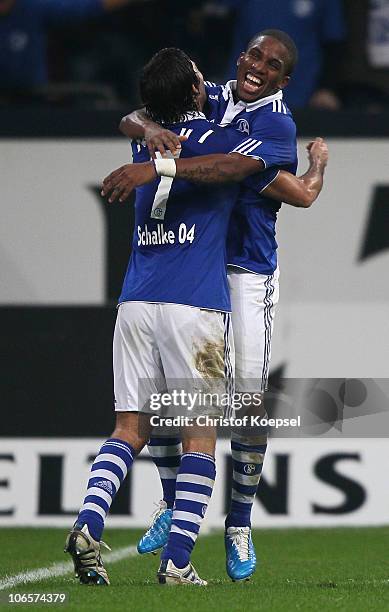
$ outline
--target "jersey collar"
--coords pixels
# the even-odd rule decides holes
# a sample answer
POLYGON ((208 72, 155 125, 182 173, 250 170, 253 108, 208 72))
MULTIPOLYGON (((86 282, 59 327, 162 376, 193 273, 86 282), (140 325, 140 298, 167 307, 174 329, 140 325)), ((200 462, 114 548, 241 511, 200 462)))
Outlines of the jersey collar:
POLYGON ((237 107, 239 106, 242 110, 245 109, 247 113, 253 111, 258 108, 262 107, 276 100, 283 100, 283 94, 282 90, 280 90, 274 94, 270 96, 265 97, 253 102, 249 103, 239 100, 235 105, 233 98, 233 93, 236 89, 237 80, 229 80, 225 86, 227 91, 229 95, 229 100, 237 107))

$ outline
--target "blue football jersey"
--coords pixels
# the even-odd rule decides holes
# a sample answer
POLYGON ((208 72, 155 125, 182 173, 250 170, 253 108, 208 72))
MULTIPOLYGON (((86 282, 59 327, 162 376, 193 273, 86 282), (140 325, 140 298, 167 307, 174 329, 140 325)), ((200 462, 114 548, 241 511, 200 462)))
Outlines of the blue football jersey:
MULTIPOLYGON (((224 311, 230 311, 230 301, 226 273, 227 264, 226 253, 226 240, 230 214, 238 196, 239 184, 198 184, 175 178, 161 177, 146 185, 137 188, 135 203, 135 228, 133 238, 133 248, 119 301, 140 301, 183 304, 208 309, 224 311)), ((224 129, 207 121, 204 115, 198 114, 181 123, 169 127, 176 133, 187 136, 187 140, 182 143, 181 158, 218 153, 230 153, 242 140, 242 135, 234 129, 224 129)), ((144 143, 132 144, 134 163, 150 160, 147 148, 144 143)))
POLYGON ((283 169, 295 174, 297 169, 296 126, 289 110, 283 101, 282 90, 275 94, 251 103, 239 101, 235 104, 233 98, 234 81, 230 81, 225 85, 219 86, 206 82, 207 95, 206 114, 211 121, 222 126, 229 126, 235 129, 246 138, 234 148, 235 152, 262 160, 265 166, 260 182, 257 175, 250 177, 243 183, 235 206, 231 216, 227 244, 229 265, 237 266, 255 273, 271 275, 277 267, 277 244, 275 234, 277 214, 281 204, 261 194, 263 190, 276 176, 279 170, 283 169))

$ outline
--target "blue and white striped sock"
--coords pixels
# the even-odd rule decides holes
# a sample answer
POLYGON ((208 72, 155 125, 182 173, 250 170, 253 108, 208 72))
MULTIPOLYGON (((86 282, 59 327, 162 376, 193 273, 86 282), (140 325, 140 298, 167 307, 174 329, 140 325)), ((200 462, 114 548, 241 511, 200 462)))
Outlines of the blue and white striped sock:
POLYGON ((136 453, 132 447, 126 442, 120 439, 115 438, 111 438, 104 443, 94 461, 91 468, 91 472, 87 487, 87 491, 84 502, 77 519, 78 524, 87 524, 90 534, 96 541, 100 541, 104 527, 105 519, 112 503, 113 499, 133 462, 136 453))
POLYGON ((203 453, 192 452, 183 454, 176 482, 176 495, 172 522, 168 542, 161 555, 161 559, 171 559, 176 567, 181 568, 185 567, 190 562, 190 556, 196 541, 202 521, 205 515, 212 492, 216 474, 215 462, 213 457, 203 453))
POLYGON ((158 470, 163 490, 163 499, 166 503, 168 508, 173 508, 175 498, 176 484, 176 480, 181 460, 182 449, 182 445, 179 438, 158 437, 153 437, 149 439, 148 448, 150 454, 158 470))
POLYGON ((233 471, 231 504, 229 513, 226 518, 225 523, 225 527, 243 527, 247 526, 251 527, 251 512, 257 491, 260 479, 267 446, 266 442, 267 438, 263 436, 263 443, 258 445, 258 439, 243 438, 232 433, 231 444, 233 471))

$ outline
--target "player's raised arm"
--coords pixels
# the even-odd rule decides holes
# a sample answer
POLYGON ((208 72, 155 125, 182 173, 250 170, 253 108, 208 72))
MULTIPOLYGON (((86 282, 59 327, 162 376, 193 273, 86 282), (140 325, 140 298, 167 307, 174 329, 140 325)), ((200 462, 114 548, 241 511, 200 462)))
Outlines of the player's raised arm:
POLYGON ((132 139, 145 139, 151 157, 154 158, 157 151, 164 155, 169 149, 174 156, 181 147, 181 142, 187 138, 180 136, 169 130, 163 128, 148 117, 144 109, 138 109, 122 118, 119 127, 120 131, 126 136, 132 139))
POLYGON ((277 201, 281 201, 296 207, 309 208, 316 199, 321 191, 323 186, 324 173, 328 160, 328 147, 324 140, 319 137, 307 145, 309 163, 309 167, 306 173, 298 177, 284 171, 280 171, 275 180, 261 192, 267 196, 277 201))
MULTIPOLYGON (((104 179, 101 193, 104 197, 110 193, 109 202, 124 201, 136 187, 152 181, 159 175, 184 178, 192 182, 208 183, 225 182, 238 182, 250 175, 263 169, 263 161, 237 154, 214 154, 206 156, 179 160, 166 159, 138 164, 127 164, 114 171, 104 179)), ((306 173, 298 177, 282 170, 273 182, 264 189, 263 193, 274 200, 281 201, 296 207, 308 208, 318 196, 322 188, 325 168, 328 160, 328 148, 324 140, 318 137, 307 146, 310 165, 306 173)))

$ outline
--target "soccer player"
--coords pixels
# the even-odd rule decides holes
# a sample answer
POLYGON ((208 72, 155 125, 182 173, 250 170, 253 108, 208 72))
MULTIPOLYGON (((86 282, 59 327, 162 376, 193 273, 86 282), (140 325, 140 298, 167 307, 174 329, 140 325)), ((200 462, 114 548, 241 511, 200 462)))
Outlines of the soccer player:
MULTIPOLYGON (((254 172, 275 172, 273 181, 260 192, 252 188, 247 182, 243 185, 231 218, 228 242, 229 281, 232 303, 232 317, 236 350, 236 390, 254 393, 266 389, 270 357, 270 345, 276 304, 278 300, 278 272, 275 233, 276 216, 282 201, 298 206, 309 207, 322 189, 324 171, 327 161, 327 148, 321 138, 309 146, 310 166, 308 172, 298 179, 279 169, 296 170, 295 124, 282 98, 282 90, 288 83, 298 55, 293 42, 284 32, 269 30, 256 35, 238 60, 237 80, 222 87, 211 86, 207 88, 206 112, 215 124, 230 125, 247 136, 231 155, 216 155, 199 158, 169 160, 166 168, 156 171, 202 183, 240 181, 254 172)), ((226 533, 227 571, 232 579, 245 579, 254 572, 256 563, 255 553, 251 538, 251 509, 255 498, 267 445, 266 435, 260 432, 243 435, 233 432, 231 445, 233 457, 233 483, 231 509, 226 519, 226 533)), ((161 525, 171 513, 170 507, 174 498, 174 472, 179 464, 179 440, 170 440, 165 444, 163 440, 152 439, 149 448, 159 470, 164 492, 164 500, 152 526, 140 543, 141 553, 163 545, 161 525)), ((152 153, 155 147, 163 153, 165 145, 174 150, 181 145, 176 136, 153 124, 142 113, 134 113, 122 121, 122 130, 131 137, 146 137, 152 153)), ((138 166, 125 165, 105 179, 104 192, 112 191, 111 200, 124 200, 135 186, 154 179, 153 164, 138 166)))
MULTIPOLYGON (((230 320, 230 302, 226 271, 226 240, 229 217, 238 193, 238 187, 233 185, 194 185, 186 181, 155 177, 153 181, 137 191, 135 206, 135 227, 132 254, 123 283, 114 335, 113 352, 116 426, 112 435, 103 445, 93 463, 83 505, 66 542, 66 551, 72 555, 76 574, 83 583, 110 584, 101 558, 100 547, 105 518, 113 499, 133 462, 150 437, 150 418, 147 403, 151 395, 171 388, 171 379, 180 379, 193 390, 215 388, 200 358, 205 350, 212 363, 212 378, 227 391, 233 367, 233 351, 230 320)), ((222 151, 229 152, 242 143, 242 135, 234 130, 227 131, 211 124, 200 111, 205 95, 202 74, 196 73, 190 59, 181 50, 165 49, 154 56, 144 69, 141 81, 141 93, 149 114, 154 120, 168 124, 175 133, 188 136, 181 151, 181 158, 222 151)), ((188 425, 182 432, 184 453, 181 458, 175 485, 175 507, 158 574, 160 583, 182 583, 207 584, 198 576, 189 559, 209 502, 215 478, 214 452, 216 435, 214 426, 204 427, 201 431, 188 425)), ((132 143, 135 162, 150 160, 146 144, 132 143)), ((196 407, 210 416, 220 416, 223 405, 196 407)), ((263 177, 259 175, 258 190, 262 185, 263 177)), ((166 160, 159 160, 162 169, 166 160)))

